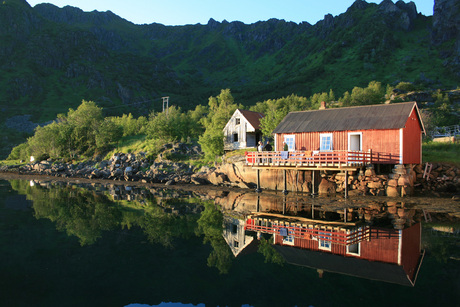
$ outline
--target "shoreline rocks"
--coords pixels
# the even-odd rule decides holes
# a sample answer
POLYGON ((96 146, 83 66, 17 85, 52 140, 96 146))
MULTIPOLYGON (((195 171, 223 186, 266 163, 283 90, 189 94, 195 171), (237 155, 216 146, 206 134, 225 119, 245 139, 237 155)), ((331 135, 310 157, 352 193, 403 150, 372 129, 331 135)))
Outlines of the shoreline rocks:
MULTIPOLYGON (((144 183, 161 183, 166 185, 181 184, 204 185, 209 184, 217 186, 235 187, 243 189, 257 189, 257 173, 255 169, 245 166, 244 160, 237 159, 212 168, 205 166, 199 169, 189 164, 167 160, 175 154, 188 155, 199 154, 199 150, 180 143, 166 146, 154 162, 149 161, 144 154, 116 153, 108 160, 97 159, 77 164, 58 162, 47 160, 28 164, 21 166, 0 166, 0 172, 7 172, 31 175, 35 174, 67 178, 100 179, 131 182, 136 181, 144 183)), ((432 165, 431 172, 424 177, 425 167, 421 165, 396 165, 389 174, 378 174, 372 166, 357 172, 348 172, 348 196, 370 195, 378 196, 401 197, 416 194, 431 194, 437 196, 445 195, 456 196, 460 195, 460 169, 449 165, 436 163, 432 165)), ((345 174, 336 172, 315 172, 316 179, 311 171, 300 171, 288 170, 286 173, 287 191, 311 193, 313 180, 315 184, 315 193, 331 195, 345 192, 345 174)), ((284 179, 283 170, 260 170, 260 189, 279 191, 284 190, 284 179)))

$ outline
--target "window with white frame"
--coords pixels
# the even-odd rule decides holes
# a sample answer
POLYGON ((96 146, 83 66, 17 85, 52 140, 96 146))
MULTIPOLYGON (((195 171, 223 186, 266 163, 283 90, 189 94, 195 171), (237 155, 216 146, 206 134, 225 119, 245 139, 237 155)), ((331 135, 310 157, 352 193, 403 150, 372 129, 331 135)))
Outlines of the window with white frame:
POLYGON ((332 133, 328 133, 326 134, 320 134, 320 151, 330 151, 333 149, 332 138, 332 133))
POLYGON ((318 235, 318 248, 322 250, 326 250, 330 251, 331 249, 331 244, 330 239, 331 237, 329 233, 323 232, 319 232, 318 235))
POLYGON ((363 231, 362 227, 359 227, 356 232, 352 233, 351 229, 347 231, 347 235, 350 236, 351 234, 351 238, 350 239, 356 243, 348 245, 347 244, 347 249, 346 253, 349 254, 353 255, 360 256, 360 242, 355 242, 359 240, 359 238, 363 236, 362 230, 363 231))
POLYGON ((347 254, 355 255, 359 256, 360 254, 360 243, 356 243, 347 246, 347 254))
POLYGON ((283 238, 283 244, 288 245, 294 245, 294 237, 290 235, 288 236, 283 238))
POLYGON ((240 123, 240 118, 235 118, 235 125, 239 125, 240 123))
POLYGON ((288 151, 294 151, 295 149, 295 135, 285 135, 284 137, 284 141, 288 146, 288 151))

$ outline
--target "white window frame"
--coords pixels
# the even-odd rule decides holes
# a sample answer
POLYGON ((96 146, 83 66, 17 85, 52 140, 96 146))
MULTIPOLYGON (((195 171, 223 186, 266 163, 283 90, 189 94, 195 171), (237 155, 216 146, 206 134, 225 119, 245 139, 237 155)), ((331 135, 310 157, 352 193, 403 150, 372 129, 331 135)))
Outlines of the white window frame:
POLYGON ((287 235, 289 236, 283 238, 283 244, 285 245, 289 245, 294 246, 295 242, 293 241, 295 240, 294 236, 290 235, 287 235))
MULTIPOLYGON (((288 146, 288 151, 295 151, 295 135, 284 135, 284 141, 288 146), (287 140, 291 140, 292 138, 292 142, 287 140)), ((282 150, 284 150, 283 148, 282 150)))
POLYGON ((363 149, 363 143, 362 132, 352 132, 348 133, 348 151, 351 151, 351 136, 355 135, 359 135, 360 137, 360 143, 359 148, 360 146, 360 151, 364 150, 363 149))
MULTIPOLYGON (((355 244, 347 245, 346 252, 346 254, 358 256, 360 256, 361 248, 361 242, 356 242, 355 244), (357 246, 358 252, 350 251, 350 247, 352 247, 353 246, 357 246)), ((363 229, 364 228, 360 227, 356 230, 358 230, 358 234, 354 237, 358 236, 358 237, 363 235, 363 229)), ((352 230, 347 230, 347 235, 349 235, 351 231, 352 230)))
POLYGON ((331 133, 323 133, 321 134, 320 135, 320 151, 332 151, 333 149, 333 134, 331 133), (323 138, 330 138, 330 149, 323 149, 323 138))
POLYGON ((360 256, 361 248, 361 243, 359 242, 351 245, 348 245, 347 248, 346 254, 358 256, 360 256), (350 247, 352 247, 353 246, 357 246, 358 248, 358 252, 350 251, 350 247))
POLYGON ((318 247, 320 250, 324 250, 331 251, 332 244, 333 243, 329 240, 322 239, 328 237, 330 238, 330 234, 325 232, 320 232, 322 231, 318 232, 318 238, 317 236, 318 242, 318 247), (321 236, 324 235, 324 237, 321 236))

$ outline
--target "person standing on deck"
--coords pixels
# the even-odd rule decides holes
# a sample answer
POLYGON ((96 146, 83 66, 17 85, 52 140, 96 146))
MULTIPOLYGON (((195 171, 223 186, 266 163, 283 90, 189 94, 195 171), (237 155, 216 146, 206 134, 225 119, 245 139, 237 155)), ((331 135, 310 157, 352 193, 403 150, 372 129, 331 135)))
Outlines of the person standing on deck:
MULTIPOLYGON (((263 150, 263 143, 260 141, 259 141, 257 149, 258 152, 262 152, 263 150)), ((263 162, 262 161, 262 159, 259 159, 259 163, 263 162)))
POLYGON ((272 147, 270 143, 269 142, 268 140, 267 143, 264 148, 264 151, 272 151, 272 147))

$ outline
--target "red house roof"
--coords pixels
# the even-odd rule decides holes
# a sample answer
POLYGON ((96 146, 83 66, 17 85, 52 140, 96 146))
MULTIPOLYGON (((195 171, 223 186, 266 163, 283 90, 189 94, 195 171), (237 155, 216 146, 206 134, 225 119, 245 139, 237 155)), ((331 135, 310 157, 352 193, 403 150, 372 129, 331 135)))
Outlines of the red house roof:
POLYGON ((251 111, 238 109, 238 110, 248 121, 256 130, 260 130, 260 119, 264 118, 264 114, 262 113, 251 111))
POLYGON ((273 133, 286 133, 315 132, 359 130, 399 129, 404 127, 413 109, 416 108, 421 130, 425 133, 416 102, 407 102, 409 103, 386 104, 361 106, 308 111, 294 112, 289 113, 274 130, 273 133))

